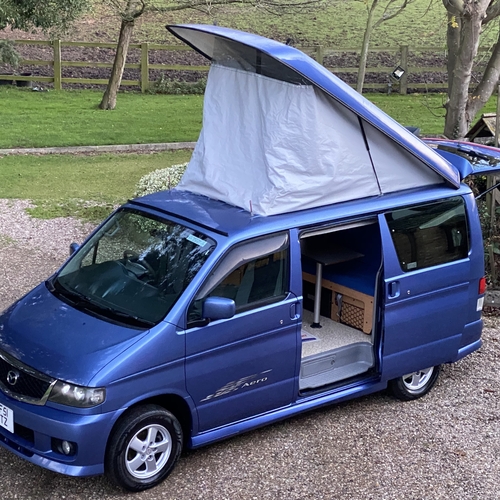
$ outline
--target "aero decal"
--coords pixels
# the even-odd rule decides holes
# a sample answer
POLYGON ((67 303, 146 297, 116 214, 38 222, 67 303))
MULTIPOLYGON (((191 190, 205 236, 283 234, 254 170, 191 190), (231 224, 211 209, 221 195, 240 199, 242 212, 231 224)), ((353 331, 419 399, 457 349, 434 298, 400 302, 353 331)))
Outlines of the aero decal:
POLYGON ((205 401, 228 394, 237 390, 244 387, 248 387, 256 385, 260 383, 266 382, 268 378, 266 374, 272 371, 271 369, 262 372, 258 374, 254 374, 241 378, 237 380, 228 382, 224 386, 220 388, 214 393, 210 394, 200 401, 201 402, 205 401))

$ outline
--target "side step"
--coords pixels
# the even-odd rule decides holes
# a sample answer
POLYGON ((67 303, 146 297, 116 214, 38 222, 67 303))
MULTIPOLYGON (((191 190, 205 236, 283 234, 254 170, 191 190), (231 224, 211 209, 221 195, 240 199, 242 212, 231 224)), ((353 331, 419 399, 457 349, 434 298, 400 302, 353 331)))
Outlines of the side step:
POLYGON ((311 389, 327 385, 358 375, 367 371, 374 366, 374 362, 373 345, 368 342, 359 342, 307 357, 302 360, 301 367, 299 385, 299 390, 311 389))

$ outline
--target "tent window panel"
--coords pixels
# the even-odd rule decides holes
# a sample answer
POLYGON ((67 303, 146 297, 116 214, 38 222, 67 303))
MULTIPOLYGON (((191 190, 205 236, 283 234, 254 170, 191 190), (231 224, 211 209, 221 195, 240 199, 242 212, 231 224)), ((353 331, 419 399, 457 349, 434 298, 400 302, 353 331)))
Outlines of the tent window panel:
POLYGON ((298 85, 310 85, 311 82, 296 72, 274 58, 255 48, 230 40, 217 37, 214 50, 212 57, 212 62, 219 65, 233 68, 242 69, 249 72, 259 74, 274 79, 298 85))
POLYGON ((469 250, 469 236, 464 201, 460 196, 436 202, 397 210, 386 215, 388 224, 402 270, 407 272, 459 260, 467 257, 469 250))

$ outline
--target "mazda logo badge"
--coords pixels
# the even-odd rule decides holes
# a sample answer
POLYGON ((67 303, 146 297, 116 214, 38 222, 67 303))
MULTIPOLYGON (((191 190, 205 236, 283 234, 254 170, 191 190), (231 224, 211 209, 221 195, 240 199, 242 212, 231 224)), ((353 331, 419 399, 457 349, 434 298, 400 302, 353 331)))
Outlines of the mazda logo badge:
POLYGON ((12 386, 14 386, 17 382, 19 378, 19 372, 18 372, 14 370, 10 370, 7 374, 7 382, 12 386))

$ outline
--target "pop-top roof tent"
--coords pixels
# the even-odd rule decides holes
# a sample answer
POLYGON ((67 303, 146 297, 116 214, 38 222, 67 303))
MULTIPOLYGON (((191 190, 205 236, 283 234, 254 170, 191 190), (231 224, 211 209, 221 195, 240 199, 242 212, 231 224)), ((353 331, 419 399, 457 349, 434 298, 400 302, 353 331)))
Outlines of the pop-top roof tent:
POLYGON ((194 25, 172 25, 167 29, 211 61, 204 101, 203 126, 191 160, 178 188, 190 191, 223 201, 261 215, 271 215, 424 186, 445 183, 454 189, 460 185, 460 175, 453 166, 419 139, 308 56, 294 48, 260 36, 216 26, 194 25))

